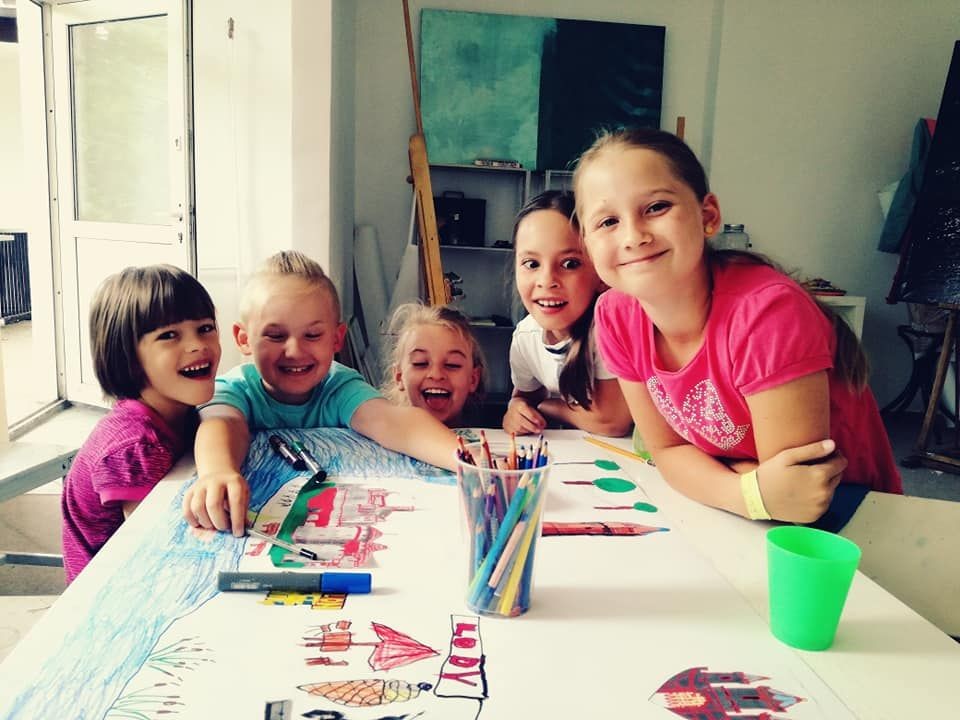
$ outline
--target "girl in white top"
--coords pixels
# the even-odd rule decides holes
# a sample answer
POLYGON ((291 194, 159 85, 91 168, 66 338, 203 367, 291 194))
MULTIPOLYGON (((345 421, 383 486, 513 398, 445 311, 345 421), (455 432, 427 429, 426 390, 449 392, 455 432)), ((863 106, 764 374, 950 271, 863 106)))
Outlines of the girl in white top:
POLYGON ((514 391, 503 420, 504 431, 520 434, 535 434, 544 430, 550 419, 594 433, 613 436, 626 435, 633 423, 615 377, 606 370, 598 354, 593 336, 593 311, 596 300, 603 287, 571 221, 574 207, 573 194, 552 189, 534 197, 519 212, 514 226, 515 270, 517 291, 528 313, 514 331, 510 354, 511 377, 514 391))

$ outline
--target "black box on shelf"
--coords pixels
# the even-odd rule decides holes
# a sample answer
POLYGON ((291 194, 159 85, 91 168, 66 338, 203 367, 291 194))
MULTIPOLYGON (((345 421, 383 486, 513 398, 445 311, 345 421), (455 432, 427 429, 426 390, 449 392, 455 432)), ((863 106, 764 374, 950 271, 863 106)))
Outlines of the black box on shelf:
POLYGON ((484 246, 485 230, 485 209, 486 201, 482 199, 466 198, 462 192, 446 191, 440 196, 434 199, 439 239, 440 245, 450 245, 480 247, 484 246))

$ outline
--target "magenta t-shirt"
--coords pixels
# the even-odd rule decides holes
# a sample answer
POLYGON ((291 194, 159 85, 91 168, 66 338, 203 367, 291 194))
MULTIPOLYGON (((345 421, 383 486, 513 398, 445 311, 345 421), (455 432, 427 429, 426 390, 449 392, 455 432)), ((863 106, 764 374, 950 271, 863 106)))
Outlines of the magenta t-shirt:
POLYGON ((123 522, 123 502, 141 501, 182 455, 188 439, 176 434, 159 414, 138 400, 124 399, 118 401, 110 413, 100 420, 78 453, 65 479, 61 503, 64 565, 68 584, 83 569, 123 522))
POLYGON ((713 268, 712 302, 702 347, 684 367, 676 371, 663 370, 656 352, 654 327, 635 298, 612 289, 601 296, 596 307, 597 344, 608 368, 620 378, 645 384, 656 407, 671 426, 684 439, 712 456, 739 459, 758 458, 747 397, 821 370, 830 370, 831 436, 848 462, 843 481, 867 485, 876 490, 902 493, 902 484, 875 400, 868 388, 859 394, 836 380, 832 373, 835 336, 831 322, 799 284, 765 265, 732 264, 713 268))

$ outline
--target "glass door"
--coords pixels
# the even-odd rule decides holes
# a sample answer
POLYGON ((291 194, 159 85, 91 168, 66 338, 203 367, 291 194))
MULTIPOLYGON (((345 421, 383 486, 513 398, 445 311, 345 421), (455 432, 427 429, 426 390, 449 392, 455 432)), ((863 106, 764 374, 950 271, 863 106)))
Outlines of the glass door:
POLYGON ((184 4, 179 0, 88 0, 54 7, 52 13, 56 125, 60 269, 62 274, 64 346, 67 398, 76 401, 101 405, 101 393, 95 377, 89 349, 88 308, 94 290, 106 276, 130 265, 168 263, 192 270, 196 269, 192 234, 191 161, 187 145, 188 107, 184 4))

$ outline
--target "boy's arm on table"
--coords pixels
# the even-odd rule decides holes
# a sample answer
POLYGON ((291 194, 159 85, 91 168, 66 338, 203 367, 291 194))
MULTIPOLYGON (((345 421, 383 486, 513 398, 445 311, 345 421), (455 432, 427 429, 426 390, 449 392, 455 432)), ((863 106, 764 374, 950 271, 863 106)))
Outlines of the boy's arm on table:
POLYGON ((545 399, 536 406, 544 414, 588 432, 601 435, 620 437, 629 433, 632 425, 631 413, 625 401, 617 379, 598 380, 594 389, 590 410, 578 405, 571 406, 559 398, 545 399))
POLYGON ((382 398, 373 398, 361 404, 351 416, 350 425, 352 429, 387 448, 449 470, 456 470, 456 452, 458 445, 456 434, 423 409, 410 406, 397 406, 382 398))
POLYGON ((240 410, 229 405, 217 404, 200 410, 201 422, 197 431, 195 446, 195 460, 199 479, 185 494, 183 504, 184 517, 191 526, 231 531, 239 538, 245 534, 246 514, 249 501, 249 488, 240 470, 250 444, 250 436, 246 418, 240 410))
MULTIPOLYGON (((836 447, 831 440, 823 441, 829 435, 829 408, 826 373, 816 373, 749 397, 747 401, 751 411, 760 463, 755 464, 764 505, 774 519, 795 522, 813 522, 825 511, 847 461, 839 456, 828 457, 836 447)), ((647 449, 666 481, 675 489, 696 501, 746 517, 748 513, 740 488, 740 476, 748 464, 738 462, 734 469, 689 443, 672 429, 657 409, 643 383, 620 380, 621 388, 647 449)))
POLYGON ((521 435, 538 434, 546 428, 547 422, 537 407, 547 397, 546 388, 542 387, 532 391, 523 391, 514 389, 502 422, 504 431, 521 435))

